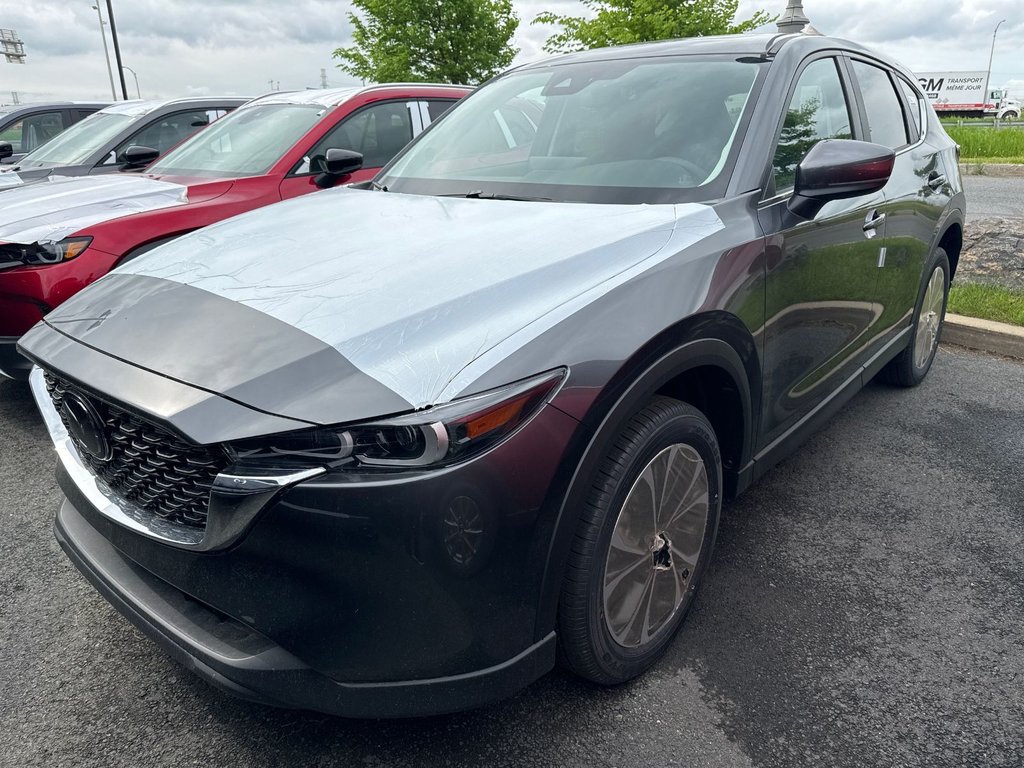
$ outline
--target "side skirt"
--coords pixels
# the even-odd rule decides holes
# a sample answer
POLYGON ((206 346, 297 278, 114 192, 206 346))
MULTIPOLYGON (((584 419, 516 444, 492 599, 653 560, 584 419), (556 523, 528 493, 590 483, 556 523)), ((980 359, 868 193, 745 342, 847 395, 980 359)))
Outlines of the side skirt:
POLYGON ((752 463, 735 473, 737 494, 766 473, 770 468, 789 455, 821 428, 845 405, 892 359, 904 350, 909 341, 912 328, 908 327, 899 333, 828 397, 787 431, 755 455, 752 463))

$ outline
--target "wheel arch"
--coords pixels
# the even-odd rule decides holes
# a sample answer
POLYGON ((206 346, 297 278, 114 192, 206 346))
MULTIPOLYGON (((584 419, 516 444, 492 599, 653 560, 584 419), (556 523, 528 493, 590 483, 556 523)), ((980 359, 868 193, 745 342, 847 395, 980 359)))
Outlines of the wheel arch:
POLYGON ((168 235, 162 235, 135 246, 119 259, 115 266, 119 266, 147 252, 176 239, 194 230, 184 230, 168 235))
POLYGON ((757 345, 748 328, 734 315, 720 310, 693 316, 659 334, 622 365, 595 400, 585 416, 572 447, 567 451, 557 476, 556 492, 551 495, 553 507, 547 557, 541 585, 535 634, 539 637, 548 634, 556 624, 558 602, 568 554, 578 521, 580 509, 594 471, 623 424, 653 396, 660 394, 685 400, 698 399, 701 403, 689 403, 703 412, 715 428, 723 454, 724 493, 727 499, 742 491, 751 480, 755 425, 760 408, 761 368, 757 345))
POLYGON ((963 246, 963 220, 958 211, 951 214, 945 219, 937 230, 938 236, 933 244, 932 251, 936 248, 942 248, 948 256, 950 268, 950 281, 954 278, 963 246))

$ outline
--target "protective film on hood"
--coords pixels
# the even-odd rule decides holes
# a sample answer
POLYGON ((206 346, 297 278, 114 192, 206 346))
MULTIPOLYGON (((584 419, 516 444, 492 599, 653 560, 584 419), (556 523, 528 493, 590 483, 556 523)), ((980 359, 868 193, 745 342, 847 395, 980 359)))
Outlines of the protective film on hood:
POLYGON ((134 214, 188 203, 186 186, 137 176, 117 175, 101 175, 82 177, 56 177, 5 191, 0 206, 0 241, 27 245, 40 242, 57 242, 91 225, 134 214))
POLYGON ((714 209, 703 205, 603 205, 444 198, 339 189, 269 207, 199 231, 146 254, 117 270, 180 282, 236 301, 297 327, 338 350, 351 363, 417 407, 444 402, 458 395, 490 358, 509 354, 568 316, 669 256, 660 252, 671 237, 674 252, 723 228, 714 209))
POLYGON ((0 189, 17 186, 21 185, 25 183, 16 171, 12 170, 0 170, 0 189))

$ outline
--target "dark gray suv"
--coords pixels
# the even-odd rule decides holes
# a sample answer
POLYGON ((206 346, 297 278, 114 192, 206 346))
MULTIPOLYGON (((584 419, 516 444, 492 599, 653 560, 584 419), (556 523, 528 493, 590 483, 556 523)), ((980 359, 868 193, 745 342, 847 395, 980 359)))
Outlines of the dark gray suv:
POLYGON ((932 364, 961 245, 965 206, 954 143, 947 137, 909 71, 844 40, 801 34, 693 39, 577 53, 517 68, 480 88, 436 122, 363 189, 338 189, 265 208, 187 235, 124 265, 63 304, 23 338, 20 349, 37 364, 31 383, 59 453, 58 478, 67 499, 56 516, 56 538, 77 566, 116 607, 190 669, 229 692, 260 701, 359 716, 398 716, 457 710, 507 696, 562 662, 584 678, 606 685, 629 680, 657 661, 682 623, 710 559, 723 501, 743 491, 878 374, 903 387, 920 383, 932 364))

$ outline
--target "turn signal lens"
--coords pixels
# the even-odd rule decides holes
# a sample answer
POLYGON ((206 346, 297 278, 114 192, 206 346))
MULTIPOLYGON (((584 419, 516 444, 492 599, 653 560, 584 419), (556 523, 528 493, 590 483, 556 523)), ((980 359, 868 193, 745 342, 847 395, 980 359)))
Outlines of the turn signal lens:
POLYGON ((80 238, 68 238, 52 245, 55 255, 60 257, 60 261, 68 261, 78 256, 86 250, 92 241, 92 237, 82 237, 80 238))
POLYGON ((343 427, 308 430, 256 440, 241 441, 228 447, 238 461, 265 466, 321 465, 330 468, 408 468, 446 465, 467 459, 493 447, 522 427, 556 394, 567 374, 566 369, 559 369, 520 382, 439 406, 379 422, 343 427))

